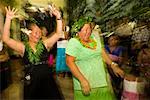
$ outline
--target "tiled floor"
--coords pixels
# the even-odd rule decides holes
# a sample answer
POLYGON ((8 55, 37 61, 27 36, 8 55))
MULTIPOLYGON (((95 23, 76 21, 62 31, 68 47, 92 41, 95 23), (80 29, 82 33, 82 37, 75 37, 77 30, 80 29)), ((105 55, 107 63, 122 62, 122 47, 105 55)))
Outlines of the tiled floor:
POLYGON ((1 95, 1 97, 2 95, 1 100, 22 100, 23 86, 21 83, 22 82, 14 82, 16 83, 11 83, 13 84, 9 85, 9 87, 4 90, 1 95))
MULTIPOLYGON (((9 86, 9 87, 4 90, 1 95, 1 99, 0 100, 23 100, 22 96, 23 92, 23 85, 21 81, 17 81, 19 82, 14 82, 10 85, 9 86)), ((57 77, 58 81, 58 83, 59 83, 63 94, 65 98, 65 100, 73 100, 73 92, 72 83, 72 79, 69 77, 57 77)))
POLYGON ((58 80, 63 94, 65 98, 65 100, 73 100, 73 91, 72 78, 68 77, 57 77, 58 80))
MULTIPOLYGON (((21 63, 20 65, 18 61, 11 62, 14 64, 10 64, 14 66, 11 67, 11 71, 12 75, 11 73, 12 80, 12 84, 10 84, 8 88, 7 88, 2 92, 0 96, 0 100, 23 100, 23 85, 21 81, 20 82, 21 73, 22 75, 21 67, 21 63)), ((65 100, 73 100, 73 91, 72 82, 72 78, 70 77, 63 77, 57 76, 58 84, 59 84, 63 94, 65 98, 65 100)))

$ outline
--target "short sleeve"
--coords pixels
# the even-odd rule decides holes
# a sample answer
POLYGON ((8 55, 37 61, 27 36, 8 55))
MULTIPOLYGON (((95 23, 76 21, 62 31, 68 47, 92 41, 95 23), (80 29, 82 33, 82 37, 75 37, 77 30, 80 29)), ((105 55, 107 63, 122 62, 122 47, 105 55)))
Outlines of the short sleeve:
POLYGON ((78 55, 80 51, 79 49, 81 44, 80 43, 77 39, 73 38, 71 38, 68 43, 67 46, 66 50, 66 54, 67 54, 71 56, 78 57, 78 55))
POLYGON ((92 36, 94 36, 99 43, 100 47, 100 48, 104 48, 104 40, 102 36, 100 36, 99 32, 95 31, 92 32, 92 36))

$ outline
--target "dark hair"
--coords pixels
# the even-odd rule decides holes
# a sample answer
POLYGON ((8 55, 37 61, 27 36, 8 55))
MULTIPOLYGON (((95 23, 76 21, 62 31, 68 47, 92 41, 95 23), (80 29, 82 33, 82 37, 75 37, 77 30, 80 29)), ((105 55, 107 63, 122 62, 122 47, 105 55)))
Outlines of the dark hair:
POLYGON ((109 36, 108 39, 111 37, 116 37, 118 41, 119 39, 120 41, 120 38, 117 34, 113 34, 109 36))
POLYGON ((143 44, 141 47, 141 49, 147 49, 148 47, 148 45, 147 44, 143 44))
POLYGON ((26 22, 26 26, 25 27, 29 29, 31 29, 31 26, 35 25, 39 26, 38 22, 33 18, 29 18, 29 19, 24 22, 26 22))

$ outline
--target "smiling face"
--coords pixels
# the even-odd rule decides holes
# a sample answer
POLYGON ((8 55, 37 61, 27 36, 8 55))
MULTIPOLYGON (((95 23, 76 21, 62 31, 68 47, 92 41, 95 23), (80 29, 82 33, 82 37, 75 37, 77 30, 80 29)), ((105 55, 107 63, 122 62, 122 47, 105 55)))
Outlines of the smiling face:
POLYGON ((41 30, 36 24, 32 24, 30 27, 31 31, 32 31, 29 36, 29 41, 31 41, 35 43, 37 43, 41 38, 41 34, 42 36, 41 30))
POLYGON ((89 39, 91 35, 92 30, 91 25, 89 22, 88 24, 86 24, 82 27, 80 32, 78 33, 80 38, 84 41, 87 42, 88 42, 89 39))

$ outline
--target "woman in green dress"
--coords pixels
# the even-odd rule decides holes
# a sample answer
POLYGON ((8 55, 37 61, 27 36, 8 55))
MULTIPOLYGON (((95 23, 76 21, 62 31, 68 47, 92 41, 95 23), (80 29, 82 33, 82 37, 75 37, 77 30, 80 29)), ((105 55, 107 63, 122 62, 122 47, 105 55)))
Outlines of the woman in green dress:
POLYGON ((71 71, 73 75, 74 93, 74 100, 111 100, 115 99, 115 96, 113 95, 113 91, 111 91, 110 83, 108 77, 107 71, 105 67, 105 62, 110 65, 116 75, 119 76, 123 77, 124 76, 124 72, 119 68, 117 64, 111 61, 104 49, 101 43, 100 37, 96 34, 92 32, 92 26, 91 21, 93 20, 89 17, 85 17, 76 21, 72 27, 71 32, 73 34, 73 38, 70 39, 66 49, 66 62, 71 71))

